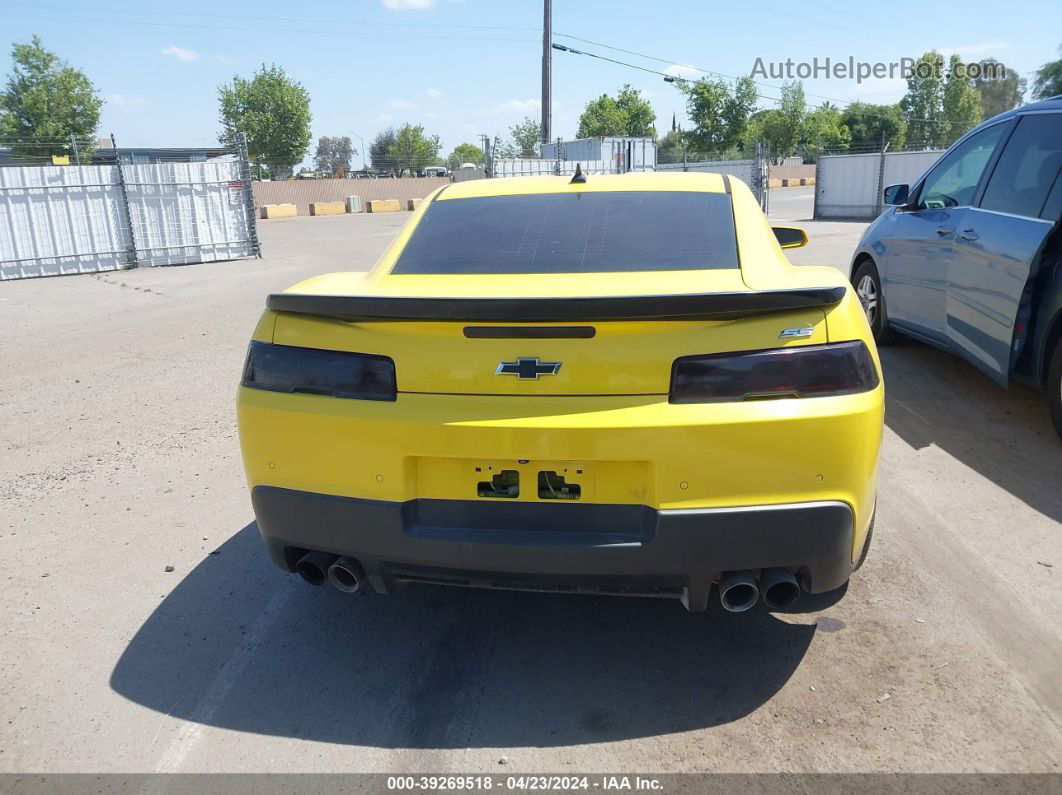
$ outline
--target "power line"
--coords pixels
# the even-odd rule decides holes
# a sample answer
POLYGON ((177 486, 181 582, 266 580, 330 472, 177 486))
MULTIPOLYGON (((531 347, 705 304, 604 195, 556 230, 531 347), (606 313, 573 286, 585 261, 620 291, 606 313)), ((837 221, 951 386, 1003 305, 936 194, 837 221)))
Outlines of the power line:
MULTIPOLYGON (((612 58, 599 54, 562 45, 554 44, 554 49, 591 57, 663 77, 666 81, 683 83, 696 82, 685 78, 612 58)), ((660 62, 683 66, 705 74, 714 75, 734 81, 742 79, 694 66, 652 56, 577 37, 573 35, 554 32, 555 35, 580 41, 660 62)), ((908 122, 920 122, 934 124, 949 124, 957 121, 948 119, 904 118, 908 122)), ((859 100, 844 100, 812 94, 804 94, 829 101, 841 103, 849 106, 855 103, 859 100)), ((757 92, 756 97, 780 103, 782 99, 757 92)), ((893 120, 889 117, 881 114, 865 113, 868 117, 893 120)), ((778 88, 752 80, 753 84, 778 90, 778 88)), ((814 109, 805 102, 804 107, 814 109)))

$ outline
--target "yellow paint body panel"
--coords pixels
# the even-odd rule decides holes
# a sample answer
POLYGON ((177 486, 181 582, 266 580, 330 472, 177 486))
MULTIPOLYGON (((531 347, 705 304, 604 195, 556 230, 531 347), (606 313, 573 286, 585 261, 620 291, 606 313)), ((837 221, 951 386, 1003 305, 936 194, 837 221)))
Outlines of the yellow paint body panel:
MULTIPOLYGON (((291 288, 292 292, 331 295, 493 297, 625 296, 846 286, 845 298, 829 307, 714 321, 596 322, 592 339, 466 339, 462 322, 348 322, 335 319, 266 312, 253 337, 261 342, 385 355, 394 359, 399 394, 393 403, 239 389, 238 414, 241 444, 249 485, 393 502, 416 499, 475 500, 477 481, 498 467, 520 471, 522 485, 542 469, 567 470, 583 490, 580 503, 644 505, 658 509, 714 508, 833 501, 849 504, 855 515, 852 556, 859 555, 874 508, 878 451, 882 435, 884 386, 856 395, 694 404, 668 403, 672 363, 678 356, 863 340, 881 369, 864 313, 842 274, 829 267, 794 267, 787 261, 753 195, 740 181, 730 179, 741 267, 727 270, 531 275, 392 275, 390 269, 431 202, 484 196, 599 190, 679 190, 721 192, 726 188, 719 174, 644 174, 589 178, 583 186, 555 177, 479 180, 452 184, 427 197, 368 274, 340 273, 312 278, 291 288), (494 376, 496 364, 522 356, 564 363, 558 375, 532 382, 494 376), (779 330, 810 326, 809 337, 780 341, 779 330)), ((540 502, 535 489, 523 487, 517 501, 540 502)))

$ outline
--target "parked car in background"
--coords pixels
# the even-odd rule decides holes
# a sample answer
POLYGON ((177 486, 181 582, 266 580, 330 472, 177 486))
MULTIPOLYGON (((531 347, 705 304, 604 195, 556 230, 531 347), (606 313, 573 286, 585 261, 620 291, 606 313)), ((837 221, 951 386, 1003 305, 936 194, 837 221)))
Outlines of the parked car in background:
POLYGON ((897 331, 961 355, 1005 387, 1012 378, 1046 390, 1055 428, 1062 437, 1062 163, 1062 95, 995 116, 960 139, 913 185, 887 186, 884 199, 889 208, 870 225, 859 244, 852 262, 852 281, 879 344, 897 331))
POLYGON ((449 170, 443 166, 431 166, 424 168, 423 173, 425 177, 445 177, 449 176, 449 170))

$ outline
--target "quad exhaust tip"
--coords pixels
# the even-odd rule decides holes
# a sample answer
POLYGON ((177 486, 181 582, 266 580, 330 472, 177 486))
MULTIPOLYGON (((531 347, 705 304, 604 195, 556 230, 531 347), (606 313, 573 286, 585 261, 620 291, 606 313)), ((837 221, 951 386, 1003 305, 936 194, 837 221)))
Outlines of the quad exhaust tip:
POLYGON ((363 568, 357 560, 344 556, 335 560, 327 569, 327 577, 333 586, 346 593, 358 593, 365 581, 365 573, 363 568))
POLYGON ((322 585, 328 578, 328 569, 337 558, 337 555, 318 551, 311 551, 298 560, 296 567, 296 571, 303 580, 312 585, 317 586, 322 585))
POLYGON ((764 603, 768 609, 774 610, 787 608, 795 602, 800 593, 800 587, 794 575, 786 569, 780 568, 770 568, 763 571, 759 580, 759 587, 764 603))
POLYGON ((736 613, 744 612, 750 609, 757 603, 760 593, 756 581, 749 572, 745 571, 723 573, 719 582, 719 594, 722 607, 729 612, 736 613))

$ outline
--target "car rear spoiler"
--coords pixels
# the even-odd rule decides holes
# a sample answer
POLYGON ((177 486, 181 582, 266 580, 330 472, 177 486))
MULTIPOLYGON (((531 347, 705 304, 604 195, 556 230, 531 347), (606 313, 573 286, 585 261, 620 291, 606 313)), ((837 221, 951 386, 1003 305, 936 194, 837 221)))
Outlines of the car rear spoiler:
POLYGON ((843 298, 846 287, 831 287, 673 295, 585 297, 458 298, 314 295, 294 293, 276 293, 268 296, 267 308, 277 311, 360 321, 572 322, 578 321, 719 319, 753 314, 822 307, 835 304, 843 298))

